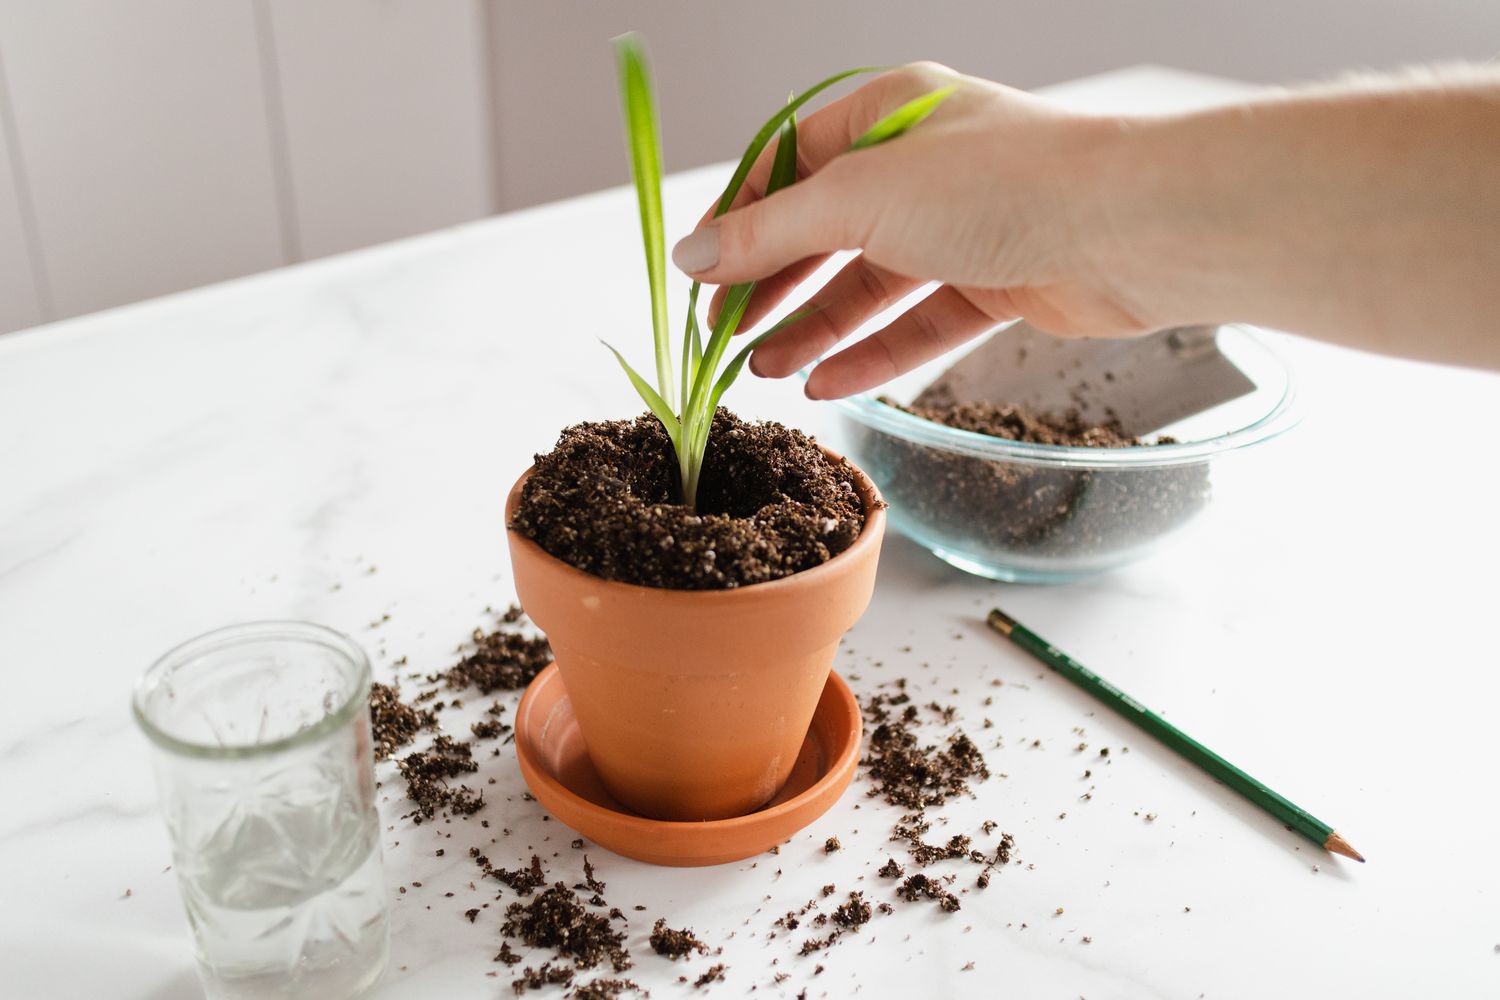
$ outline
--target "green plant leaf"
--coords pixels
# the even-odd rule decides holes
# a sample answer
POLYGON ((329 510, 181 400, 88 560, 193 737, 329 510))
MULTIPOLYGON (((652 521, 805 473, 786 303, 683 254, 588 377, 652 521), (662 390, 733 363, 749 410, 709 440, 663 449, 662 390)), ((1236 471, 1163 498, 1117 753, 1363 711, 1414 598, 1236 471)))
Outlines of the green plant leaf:
POLYGON ((879 144, 899 136, 926 118, 945 100, 961 86, 956 83, 938 89, 908 102, 879 120, 849 146, 848 153, 879 144))
POLYGON ((684 420, 711 419, 712 413, 705 405, 719 363, 748 305, 755 282, 732 285, 726 294, 707 344, 684 411, 684 420))
POLYGON ((800 310, 784 318, 762 332, 754 336, 731 360, 724 368, 714 386, 709 398, 707 410, 711 415, 716 409, 719 401, 724 393, 737 379, 753 351, 771 336, 785 328, 822 310, 826 306, 817 306, 800 310))
MULTIPOLYGON (((784 318, 756 336, 736 354, 709 391, 705 407, 693 412, 696 418, 683 424, 681 450, 678 454, 688 456, 680 462, 684 469, 683 491, 686 498, 695 498, 697 485, 709 431, 720 399, 729 386, 736 380, 754 349, 772 335, 788 326, 821 310, 824 306, 816 306, 798 311, 784 318)), ((731 308, 727 302, 723 308, 731 308)))
POLYGON ((803 105, 828 88, 854 76, 883 70, 890 67, 873 66, 853 69, 837 74, 821 81, 791 100, 767 121, 755 135, 738 164, 715 209, 715 216, 724 214, 729 208, 745 181, 756 160, 787 119, 794 115, 803 105))
POLYGON ((797 140, 796 117, 795 112, 786 118, 778 132, 777 146, 767 184, 766 194, 769 195, 795 182, 797 178, 797 140))
MULTIPOLYGON (((709 397, 715 378, 715 373, 747 307, 756 283, 746 282, 731 286, 727 292, 697 372, 685 407, 684 418, 691 412, 693 419, 711 421, 715 406, 709 397)), ((785 116, 778 130, 777 147, 765 192, 767 197, 797 181, 797 131, 795 110, 785 116)), ((796 102, 794 97, 788 101, 787 108, 794 108, 796 102)))
POLYGON ((620 87, 633 176, 636 188, 650 290, 653 336, 659 394, 670 410, 675 392, 667 318, 663 214, 661 198, 662 159, 656 106, 648 62, 637 35, 628 32, 614 40, 620 76, 620 87))
POLYGON ((679 445, 681 424, 666 401, 630 366, 621 353, 608 343, 600 341, 613 353, 620 366, 624 370, 635 389, 654 415, 658 417, 672 442, 675 450, 679 445))
MULTIPOLYGON (((632 175, 635 184, 650 291, 657 384, 655 389, 630 366, 621 353, 606 343, 639 395, 666 430, 676 451, 685 502, 693 507, 712 418, 722 395, 740 374, 754 349, 773 333, 809 314, 807 310, 787 318, 758 335, 736 353, 722 372, 715 372, 739 326, 756 285, 751 281, 731 286, 705 343, 696 311, 702 284, 693 281, 683 339, 682 370, 675 372, 667 326, 664 225, 661 193, 662 161, 659 121, 648 62, 639 38, 632 32, 614 39, 632 175), (673 397, 680 394, 680 412, 673 397)), ((750 142, 715 207, 715 217, 729 210, 755 163, 774 137, 777 141, 765 194, 769 195, 797 181, 797 111, 814 97, 837 83, 884 67, 864 67, 833 75, 793 97, 765 123, 750 142)), ((908 103, 877 123, 850 148, 861 149, 895 137, 921 121, 956 88, 956 84, 908 103)))
MULTIPOLYGON (((778 143, 767 187, 767 195, 796 181, 797 165, 795 109, 816 93, 816 88, 799 102, 795 94, 789 95, 784 118, 776 128, 778 143)), ((687 322, 684 338, 684 357, 691 357, 690 362, 683 367, 682 396, 684 408, 689 407, 703 354, 701 335, 697 321, 696 306, 702 283, 694 281, 690 289, 687 322)), ((744 177, 732 181, 714 214, 721 215, 742 185, 744 177)), ((765 145, 753 142, 740 164, 752 164, 765 145)), ((854 70, 830 79, 818 85, 822 89, 863 70, 854 70)), ((748 291, 740 293, 748 299, 748 291)), ((748 174, 748 165, 743 172, 748 174)))
POLYGON ((694 280, 690 289, 684 337, 683 357, 684 361, 681 374, 681 398, 684 408, 688 403, 691 384, 696 376, 703 352, 701 334, 697 318, 697 305, 702 283, 694 280))

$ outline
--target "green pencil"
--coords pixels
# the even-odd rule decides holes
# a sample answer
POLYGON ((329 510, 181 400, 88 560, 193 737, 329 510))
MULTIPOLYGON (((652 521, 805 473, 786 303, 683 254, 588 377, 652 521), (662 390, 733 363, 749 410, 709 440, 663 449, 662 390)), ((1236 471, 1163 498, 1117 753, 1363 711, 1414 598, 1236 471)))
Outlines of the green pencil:
POLYGON ((1363 863, 1366 859, 1331 827, 1269 788, 1178 729, 1125 693, 996 608, 989 612, 987 624, 1070 681, 1156 737, 1168 747, 1294 830, 1328 850, 1363 863))

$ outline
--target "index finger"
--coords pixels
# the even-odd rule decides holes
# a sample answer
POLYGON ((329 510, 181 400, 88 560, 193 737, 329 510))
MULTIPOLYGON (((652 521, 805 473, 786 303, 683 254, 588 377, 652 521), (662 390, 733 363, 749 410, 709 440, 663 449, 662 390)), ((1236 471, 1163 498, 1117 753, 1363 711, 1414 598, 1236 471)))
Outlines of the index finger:
MULTIPOLYGON (((848 149, 855 140, 885 115, 925 89, 923 79, 936 71, 921 65, 903 67, 883 73, 850 93, 819 109, 797 123, 797 176, 799 180, 811 175, 848 149)), ((726 211, 737 208, 763 197, 779 141, 774 139, 758 156, 743 185, 726 211)), ((717 198, 700 219, 695 230, 719 214, 717 198)))

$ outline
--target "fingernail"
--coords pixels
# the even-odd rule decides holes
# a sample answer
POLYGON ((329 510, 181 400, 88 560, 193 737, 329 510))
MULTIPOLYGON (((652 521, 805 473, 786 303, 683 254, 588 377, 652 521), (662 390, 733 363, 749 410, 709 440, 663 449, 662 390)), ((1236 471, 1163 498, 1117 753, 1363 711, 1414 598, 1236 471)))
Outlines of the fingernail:
POLYGON ((675 245, 672 254, 673 263, 682 271, 690 274, 703 272, 715 266, 719 259, 719 236, 717 227, 712 226, 701 228, 684 238, 675 245))
POLYGON ((759 377, 765 377, 763 373, 758 366, 757 361, 758 353, 752 353, 746 365, 754 376, 759 377))

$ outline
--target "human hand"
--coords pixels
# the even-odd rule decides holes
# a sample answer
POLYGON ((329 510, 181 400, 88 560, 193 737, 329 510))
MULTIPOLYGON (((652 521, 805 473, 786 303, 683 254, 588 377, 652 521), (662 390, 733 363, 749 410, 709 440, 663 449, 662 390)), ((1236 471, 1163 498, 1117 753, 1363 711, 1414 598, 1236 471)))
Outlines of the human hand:
POLYGON ((1084 116, 1055 108, 1038 98, 931 64, 915 64, 882 75, 798 125, 799 182, 762 199, 774 148, 766 150, 729 213, 705 220, 674 249, 674 262, 693 277, 715 285, 760 279, 740 328, 748 329, 838 249, 863 251, 812 298, 813 312, 769 338, 752 355, 751 371, 769 377, 786 376, 824 354, 869 318, 931 280, 942 286, 887 326, 818 365, 805 387, 812 398, 836 398, 872 388, 1018 316, 1053 335, 1126 336, 1177 325, 1250 322, 1379 352, 1500 369, 1500 342, 1492 318, 1500 314, 1500 69, 1463 67, 1347 82, 1179 115, 1144 117, 1084 116), (956 79, 962 84, 931 116, 895 141, 846 154, 849 145, 880 117, 956 79))
POLYGON ((747 330, 839 249, 863 251, 810 300, 813 311, 768 339, 752 355, 750 370, 765 377, 785 377, 827 352, 862 323, 931 280, 943 285, 884 328, 819 364, 806 384, 812 398, 836 398, 872 388, 1018 316, 1055 335, 1129 335, 1154 328, 1127 306, 1089 255, 1106 216, 1087 177, 1118 125, 1111 120, 1064 113, 1029 95, 932 64, 916 64, 887 73, 798 123, 799 182, 767 198, 761 198, 775 146, 766 150, 730 211, 715 220, 711 213, 673 250, 674 263, 697 279, 719 285, 761 279, 740 326, 747 330), (957 80, 962 84, 928 119, 896 141, 846 155, 849 145, 877 120, 908 101, 957 80))

